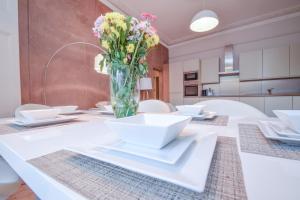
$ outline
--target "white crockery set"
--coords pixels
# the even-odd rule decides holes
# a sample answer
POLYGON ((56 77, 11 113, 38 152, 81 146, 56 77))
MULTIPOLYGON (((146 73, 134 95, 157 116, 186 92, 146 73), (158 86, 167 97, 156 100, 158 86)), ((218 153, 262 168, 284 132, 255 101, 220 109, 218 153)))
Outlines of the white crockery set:
POLYGON ((280 119, 278 120, 260 120, 258 124, 260 129, 265 137, 269 139, 276 140, 287 143, 300 145, 300 110, 274 110, 275 115, 280 119))

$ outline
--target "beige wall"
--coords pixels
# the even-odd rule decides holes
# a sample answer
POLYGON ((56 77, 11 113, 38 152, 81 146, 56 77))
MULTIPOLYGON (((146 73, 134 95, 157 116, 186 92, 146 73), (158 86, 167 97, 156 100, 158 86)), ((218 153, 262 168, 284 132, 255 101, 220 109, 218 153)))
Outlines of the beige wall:
POLYGON ((15 109, 21 103, 20 82, 19 54, 18 26, 18 0, 2 0, 0 7, 0 62, 1 60, 0 69, 0 117, 5 117, 12 116, 15 109))

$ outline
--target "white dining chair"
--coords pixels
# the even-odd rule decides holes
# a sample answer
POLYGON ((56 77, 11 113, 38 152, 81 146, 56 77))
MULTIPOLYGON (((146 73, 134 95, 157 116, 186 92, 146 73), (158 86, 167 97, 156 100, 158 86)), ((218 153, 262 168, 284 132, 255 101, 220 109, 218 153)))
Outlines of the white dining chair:
POLYGON ((34 110, 43 109, 47 109, 51 108, 50 106, 39 104, 26 104, 19 106, 15 111, 15 116, 16 118, 20 118, 22 117, 20 113, 20 111, 27 110, 34 110))
POLYGON ((149 113, 167 113, 171 112, 171 110, 168 104, 162 101, 158 100, 150 99, 152 100, 149 100, 141 101, 139 104, 138 112, 149 113))
POLYGON ((169 107, 171 112, 173 112, 177 111, 176 107, 171 103, 167 103, 169 107))
POLYGON ((218 115, 240 116, 259 118, 263 119, 268 117, 262 112, 257 109, 256 108, 244 103, 238 101, 228 100, 209 100, 205 101, 202 101, 198 103, 195 104, 198 105, 205 105, 204 111, 212 111, 217 112, 218 115))
POLYGON ((20 185, 20 180, 18 176, 14 171, 0 155, 0 200, 4 200, 17 191, 20 185))

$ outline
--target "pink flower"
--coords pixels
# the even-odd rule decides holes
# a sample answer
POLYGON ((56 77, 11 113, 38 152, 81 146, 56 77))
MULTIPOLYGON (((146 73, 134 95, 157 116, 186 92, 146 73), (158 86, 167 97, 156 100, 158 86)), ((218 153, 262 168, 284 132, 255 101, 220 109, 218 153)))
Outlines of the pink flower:
POLYGON ((102 15, 100 15, 96 20, 94 23, 95 28, 96 28, 100 27, 104 20, 104 16, 102 15))
POLYGON ((144 20, 151 22, 155 21, 157 18, 156 16, 149 13, 144 12, 142 13, 141 13, 140 17, 143 21, 144 20))
POLYGON ((151 26, 145 31, 151 36, 155 34, 156 34, 157 31, 156 28, 155 28, 152 26, 151 26))
POLYGON ((101 38, 101 34, 104 32, 101 30, 101 24, 102 24, 104 20, 104 15, 103 17, 102 15, 98 17, 94 23, 94 25, 93 30, 92 28, 95 37, 101 38))
POLYGON ((137 24, 135 28, 141 30, 145 31, 149 24, 147 21, 141 21, 141 22, 137 24))

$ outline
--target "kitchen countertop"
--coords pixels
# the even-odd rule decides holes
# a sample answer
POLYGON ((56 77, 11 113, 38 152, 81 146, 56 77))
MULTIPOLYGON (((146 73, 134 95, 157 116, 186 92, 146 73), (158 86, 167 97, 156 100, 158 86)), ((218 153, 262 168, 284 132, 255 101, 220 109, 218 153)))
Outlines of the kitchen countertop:
POLYGON ((285 96, 300 96, 300 93, 277 93, 273 94, 249 94, 233 95, 222 95, 206 96, 199 96, 201 99, 201 97, 204 98, 208 97, 209 98, 226 97, 268 97, 285 96))

